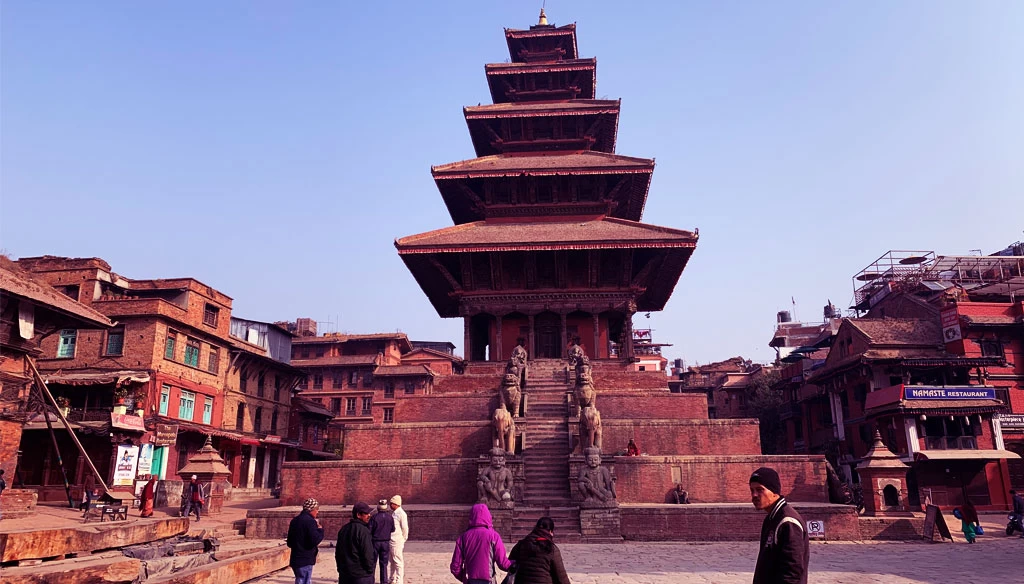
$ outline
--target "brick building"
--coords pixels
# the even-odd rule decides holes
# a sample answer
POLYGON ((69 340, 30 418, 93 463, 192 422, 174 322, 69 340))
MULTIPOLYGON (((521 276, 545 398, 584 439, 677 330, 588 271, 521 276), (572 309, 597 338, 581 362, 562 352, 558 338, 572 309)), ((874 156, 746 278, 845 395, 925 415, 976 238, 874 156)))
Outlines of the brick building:
POLYGON ((692 366, 683 371, 675 371, 674 379, 669 380, 669 389, 675 393, 697 393, 706 395, 708 403, 708 417, 712 419, 721 418, 741 418, 756 417, 756 412, 749 411, 747 396, 752 379, 765 373, 763 366, 738 356, 723 361, 702 365, 692 366))
MULTIPOLYGON (((5 256, 0 256, 0 468, 5 469, 8 485, 12 487, 35 487, 58 483, 63 485, 59 468, 48 447, 44 453, 38 446, 51 444, 42 415, 43 405, 34 387, 32 367, 44 353, 40 344, 66 330, 80 330, 99 335, 110 328, 112 323, 103 315, 57 291, 23 270, 5 256), (43 425, 39 431, 35 430, 36 423, 43 425)), ((102 434, 91 441, 83 441, 88 451, 103 454, 96 457, 100 472, 106 475, 111 443, 111 415, 108 407, 102 434)), ((68 473, 79 473, 83 460, 52 413, 51 418, 68 473)))
POLYGON ((298 441, 291 439, 288 426, 291 416, 292 395, 305 377, 302 371, 290 365, 293 334, 274 324, 231 317, 231 336, 233 343, 229 349, 230 365, 226 370, 225 403, 221 427, 232 432, 223 436, 219 443, 220 454, 231 471, 230 482, 236 488, 272 489, 276 486, 280 467, 286 458, 288 450, 299 447, 298 441))

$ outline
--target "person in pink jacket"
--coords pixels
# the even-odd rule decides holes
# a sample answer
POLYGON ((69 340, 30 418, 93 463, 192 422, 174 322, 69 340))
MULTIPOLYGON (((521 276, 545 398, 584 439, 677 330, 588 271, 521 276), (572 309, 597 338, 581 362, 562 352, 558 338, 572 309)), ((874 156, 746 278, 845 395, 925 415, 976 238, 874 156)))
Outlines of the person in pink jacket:
POLYGON ((450 566, 450 571, 457 580, 465 584, 491 584, 496 575, 495 564, 502 570, 507 572, 513 564, 507 557, 504 544, 500 536, 492 527, 492 517, 489 510, 485 504, 480 503, 473 506, 470 513, 469 528, 457 539, 450 566))

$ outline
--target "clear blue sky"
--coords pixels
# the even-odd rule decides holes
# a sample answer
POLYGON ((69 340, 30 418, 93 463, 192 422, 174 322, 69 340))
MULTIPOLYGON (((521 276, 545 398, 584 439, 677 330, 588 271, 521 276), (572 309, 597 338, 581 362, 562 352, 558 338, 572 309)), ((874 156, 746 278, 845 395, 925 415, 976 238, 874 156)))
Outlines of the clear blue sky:
MULTIPOLYGON (((428 168, 474 156, 460 108, 490 101, 482 65, 508 59, 502 28, 534 25, 540 2, 77 2, 3 2, 0 80, 0 248, 14 257, 48 254, 103 257, 118 273, 135 278, 194 276, 234 297, 234 314, 265 321, 310 316, 351 332, 403 330, 413 338, 462 340, 461 321, 439 319, 393 249, 394 238, 451 225, 428 168)), ((1024 235, 1024 2, 622 2, 550 0, 546 9, 553 24, 577 23, 580 53, 598 58, 598 97, 623 98, 617 152, 658 160, 644 221, 684 229, 700 228, 700 243, 665 311, 635 322, 655 328, 658 341, 675 343, 666 355, 704 363, 738 354, 766 362, 776 313, 796 298, 798 318, 818 321, 826 298, 848 307, 852 275, 888 249, 927 249, 946 254, 996 251, 1024 235)))

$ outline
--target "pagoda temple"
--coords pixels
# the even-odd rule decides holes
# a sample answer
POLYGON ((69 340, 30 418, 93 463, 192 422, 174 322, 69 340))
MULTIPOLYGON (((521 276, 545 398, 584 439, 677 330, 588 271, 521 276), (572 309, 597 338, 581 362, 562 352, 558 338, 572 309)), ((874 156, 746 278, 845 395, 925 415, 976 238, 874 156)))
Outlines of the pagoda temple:
POLYGON ((615 154, 620 100, 596 100, 596 58, 579 58, 575 24, 550 26, 542 12, 540 23, 525 30, 505 29, 511 62, 487 64, 485 70, 493 104, 463 108, 477 158, 432 167, 432 174, 455 226, 396 239, 397 251, 441 317, 464 319, 464 357, 470 361, 505 361, 521 337, 531 358, 564 358, 567 345, 575 336, 592 359, 633 359, 632 315, 663 309, 697 243, 697 233, 640 223, 654 168, 654 160, 615 154))

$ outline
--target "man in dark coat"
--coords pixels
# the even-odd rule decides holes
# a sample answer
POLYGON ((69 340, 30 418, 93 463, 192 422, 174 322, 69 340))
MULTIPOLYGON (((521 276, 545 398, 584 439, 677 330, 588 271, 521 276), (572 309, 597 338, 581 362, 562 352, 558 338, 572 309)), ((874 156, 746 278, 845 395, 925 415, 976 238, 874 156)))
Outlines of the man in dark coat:
POLYGON ((781 484, 777 471, 763 466, 754 472, 748 482, 754 507, 767 513, 761 529, 760 548, 754 573, 753 584, 808 584, 809 541, 802 517, 786 501, 780 494, 781 484))
POLYGON ((372 510, 366 503, 360 502, 353 505, 352 520, 339 531, 335 555, 339 577, 339 584, 373 584, 374 566, 376 562, 376 556, 368 523, 372 510))
POLYGON ((369 521, 369 525, 373 546, 378 559, 380 578, 380 584, 389 584, 390 580, 388 574, 390 544, 391 536, 395 529, 395 525, 386 499, 381 499, 378 503, 377 511, 369 521))
POLYGON ((295 584, 310 584, 313 568, 316 562, 319 543, 323 540, 324 532, 322 525, 317 518, 319 505, 316 499, 309 498, 304 501, 301 513, 290 521, 286 542, 291 551, 289 564, 293 571, 295 578, 295 584))

